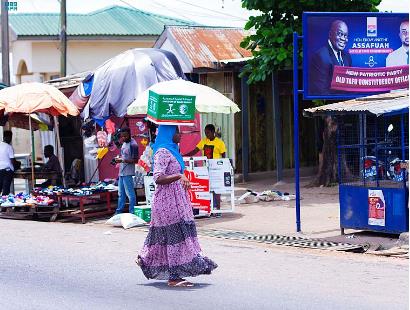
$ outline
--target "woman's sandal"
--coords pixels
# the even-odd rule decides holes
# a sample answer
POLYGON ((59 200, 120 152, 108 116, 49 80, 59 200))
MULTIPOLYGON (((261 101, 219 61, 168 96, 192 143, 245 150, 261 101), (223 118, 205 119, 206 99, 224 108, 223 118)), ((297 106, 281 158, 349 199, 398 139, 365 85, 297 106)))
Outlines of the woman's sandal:
POLYGON ((141 267, 142 265, 142 260, 140 256, 138 256, 135 261, 136 264, 141 267))
POLYGON ((193 287, 194 285, 194 284, 186 280, 180 279, 182 280, 172 281, 168 281, 168 286, 173 287, 193 287))

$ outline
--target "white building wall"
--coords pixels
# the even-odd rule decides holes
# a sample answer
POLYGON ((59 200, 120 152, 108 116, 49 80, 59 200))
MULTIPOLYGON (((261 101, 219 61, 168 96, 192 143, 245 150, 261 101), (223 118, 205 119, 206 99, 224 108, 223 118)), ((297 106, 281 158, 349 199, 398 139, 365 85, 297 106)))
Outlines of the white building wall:
MULTIPOLYGON (((95 69, 109 59, 129 49, 136 48, 147 48, 153 46, 154 41, 139 42, 135 41, 74 41, 67 44, 67 75, 95 69)), ((30 72, 44 73, 47 79, 51 74, 57 74, 60 70, 60 55, 58 42, 49 42, 32 42, 32 57, 31 62, 32 64, 30 72)), ((30 55, 25 56, 30 58, 30 55)))
POLYGON ((25 61, 28 71, 29 72, 33 72, 32 69, 32 59, 33 61, 32 52, 32 42, 30 41, 13 41, 10 47, 10 51, 12 54, 12 68, 11 72, 15 73, 13 74, 18 74, 18 68, 20 61, 25 61))

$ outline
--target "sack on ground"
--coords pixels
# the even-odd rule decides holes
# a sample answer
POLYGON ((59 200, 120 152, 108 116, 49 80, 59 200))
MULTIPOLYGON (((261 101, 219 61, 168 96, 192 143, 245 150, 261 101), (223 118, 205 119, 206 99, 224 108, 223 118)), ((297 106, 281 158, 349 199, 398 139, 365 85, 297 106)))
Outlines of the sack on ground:
POLYGON ((107 223, 105 224, 111 225, 117 227, 118 227, 122 226, 121 221, 121 215, 123 214, 118 214, 113 216, 105 222, 107 223))
POLYGON ((127 213, 123 213, 125 214, 121 214, 121 219, 120 219, 122 227, 125 229, 131 228, 137 226, 141 226, 146 224, 146 222, 139 217, 133 214, 127 213))
POLYGON ((121 227, 121 226, 125 229, 126 229, 137 226, 145 225, 147 223, 139 217, 133 214, 128 213, 124 213, 122 214, 118 214, 113 216, 109 219, 106 222, 107 225, 111 225, 115 227, 121 227))

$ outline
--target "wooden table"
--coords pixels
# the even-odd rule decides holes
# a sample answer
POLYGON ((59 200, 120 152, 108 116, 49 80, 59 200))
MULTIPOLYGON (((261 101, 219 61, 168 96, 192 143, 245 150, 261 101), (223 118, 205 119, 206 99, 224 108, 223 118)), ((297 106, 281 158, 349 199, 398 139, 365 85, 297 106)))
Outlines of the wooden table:
MULTIPOLYGON (((52 181, 52 185, 56 185, 57 181, 57 180, 61 180, 63 174, 54 172, 49 172, 35 171, 34 176, 34 180, 41 179, 49 179, 52 181)), ((24 171, 18 170, 14 172, 14 178, 19 179, 24 179, 28 181, 29 191, 30 193, 33 188, 32 179, 32 175, 31 171, 24 171)))
POLYGON ((60 212, 60 215, 68 217, 80 217, 83 224, 86 222, 86 218, 91 217, 102 215, 109 215, 114 214, 115 208, 111 209, 111 202, 112 194, 116 193, 116 191, 108 191, 106 192, 94 193, 90 195, 81 196, 71 195, 58 195, 53 197, 57 197, 60 208, 61 209, 64 199, 68 203, 73 200, 79 202, 79 213, 71 213, 64 215, 60 212), (106 206, 105 210, 98 211, 92 210, 89 212, 87 212, 91 210, 86 210, 84 205, 85 201, 90 199, 94 199, 96 198, 100 200, 105 200, 106 206))
POLYGON ((0 218, 24 218, 26 217, 37 218, 40 216, 49 216, 51 221, 55 221, 58 215, 59 211, 59 205, 56 203, 50 205, 28 204, 22 205, 18 205, 0 206, 0 218))

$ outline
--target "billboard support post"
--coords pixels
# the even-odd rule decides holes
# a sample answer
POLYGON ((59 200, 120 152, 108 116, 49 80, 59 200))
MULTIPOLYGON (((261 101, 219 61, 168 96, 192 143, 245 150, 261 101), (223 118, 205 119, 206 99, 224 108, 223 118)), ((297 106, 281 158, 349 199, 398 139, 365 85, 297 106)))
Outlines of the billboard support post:
POLYGON ((296 201, 295 199, 296 207, 295 206, 296 214, 296 231, 301 232, 300 204, 300 186, 299 163, 300 165, 299 156, 299 103, 298 101, 299 93, 304 91, 299 90, 298 82, 299 78, 298 69, 298 40, 304 38, 295 32, 293 34, 293 82, 294 116, 294 158, 295 180, 295 191, 296 201))

